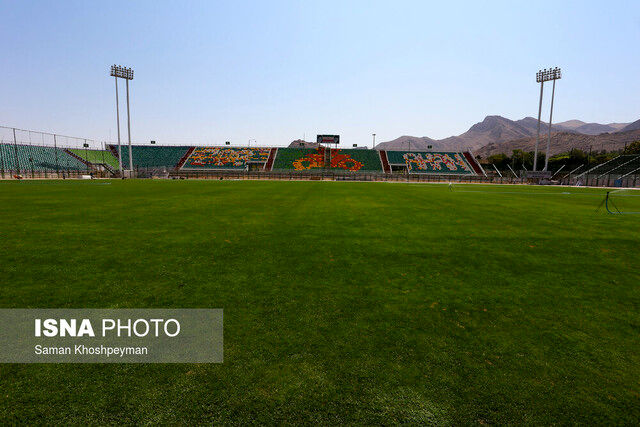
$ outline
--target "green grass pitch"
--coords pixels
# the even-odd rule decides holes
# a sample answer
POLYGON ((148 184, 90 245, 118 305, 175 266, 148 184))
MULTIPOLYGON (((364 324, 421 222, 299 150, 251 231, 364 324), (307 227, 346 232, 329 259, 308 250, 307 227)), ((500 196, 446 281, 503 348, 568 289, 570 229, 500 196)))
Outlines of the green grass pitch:
POLYGON ((224 308, 224 364, 102 365, 0 365, 0 420, 4 423, 296 423, 535 423, 636 423, 640 416, 640 216, 609 215, 597 209, 605 190, 517 186, 431 185, 397 183, 174 181, 46 181, 38 182, 0 182, 0 307, 5 308, 224 308))

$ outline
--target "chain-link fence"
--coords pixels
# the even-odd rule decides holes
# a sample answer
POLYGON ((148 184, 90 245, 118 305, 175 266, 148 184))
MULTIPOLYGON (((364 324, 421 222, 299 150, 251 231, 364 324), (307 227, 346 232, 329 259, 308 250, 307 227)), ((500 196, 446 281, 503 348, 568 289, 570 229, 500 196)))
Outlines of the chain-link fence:
POLYGON ((106 148, 107 144, 88 138, 83 138, 51 133, 0 126, 0 178, 6 179, 17 178, 60 178, 77 177, 83 175, 92 175, 104 177, 113 176, 117 169, 117 161, 113 163, 114 155, 106 148))

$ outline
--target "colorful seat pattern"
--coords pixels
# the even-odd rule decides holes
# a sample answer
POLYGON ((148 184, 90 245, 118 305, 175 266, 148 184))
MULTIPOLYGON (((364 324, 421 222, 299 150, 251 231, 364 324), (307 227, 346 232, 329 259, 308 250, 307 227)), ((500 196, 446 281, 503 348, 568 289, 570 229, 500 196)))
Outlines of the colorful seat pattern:
POLYGON ((473 170, 462 154, 458 152, 416 152, 394 151, 387 151, 388 160, 391 165, 405 165, 408 169, 409 173, 450 174, 463 175, 474 174, 473 170))
POLYGON ((336 167, 347 170, 363 172, 382 172, 382 165, 379 153, 377 150, 362 149, 331 149, 331 160, 332 168, 336 167), (352 160, 359 164, 359 167, 353 168, 351 162, 352 160), (334 161, 335 158, 338 161, 334 161))
POLYGON ((316 149, 279 148, 273 167, 274 170, 296 170, 301 171, 306 170, 325 169, 337 169, 345 171, 357 172, 374 171, 382 171, 382 166, 378 152, 373 150, 341 149, 333 149, 329 150, 323 147, 316 149))
MULTIPOLYGON (((317 154, 317 150, 304 148, 278 148, 277 154, 273 166, 272 170, 296 170, 294 163, 295 161, 301 171, 303 163, 301 159, 305 158, 311 160, 311 156, 317 154)), ((316 158, 313 164, 317 164, 320 160, 316 158)), ((311 167, 311 161, 309 165, 311 167)))
POLYGON ((184 164, 182 169, 245 169, 249 163, 264 163, 269 159, 270 148, 248 148, 214 147, 196 147, 184 164))

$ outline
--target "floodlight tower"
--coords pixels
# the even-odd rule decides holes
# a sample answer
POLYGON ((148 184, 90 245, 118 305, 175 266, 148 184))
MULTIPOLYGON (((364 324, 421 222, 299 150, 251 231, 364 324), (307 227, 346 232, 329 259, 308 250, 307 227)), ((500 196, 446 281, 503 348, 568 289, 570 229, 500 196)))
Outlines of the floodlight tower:
POLYGON ((550 156, 550 143, 551 135, 552 119, 554 100, 555 88, 556 80, 561 79, 561 68, 556 67, 551 71, 553 83, 552 88, 552 95, 550 111, 550 119, 549 123, 547 144, 545 156, 545 162, 544 171, 548 171, 548 164, 550 156))
POLYGON ((117 78, 124 78, 126 82, 127 114, 128 141, 129 149, 129 168, 132 174, 133 170, 132 148, 131 144, 130 121, 129 96, 129 80, 133 80, 134 72, 131 68, 119 66, 115 64, 111 66, 110 75, 115 78, 116 86, 116 105, 117 121, 118 143, 119 165, 120 171, 122 174, 122 157, 120 137, 119 116, 118 93, 118 89, 117 78))
POLYGON ((552 120, 553 104, 555 89, 555 81, 561 78, 561 69, 557 67, 550 69, 539 70, 536 74, 536 82, 541 83, 540 90, 539 111, 538 115, 537 136, 534 153, 534 160, 533 171, 537 171, 537 158, 540 135, 541 111, 543 95, 543 86, 545 81, 553 80, 553 84, 551 106, 550 118, 548 134, 547 149, 545 155, 545 165, 544 170, 547 170, 549 154, 551 129, 552 120))

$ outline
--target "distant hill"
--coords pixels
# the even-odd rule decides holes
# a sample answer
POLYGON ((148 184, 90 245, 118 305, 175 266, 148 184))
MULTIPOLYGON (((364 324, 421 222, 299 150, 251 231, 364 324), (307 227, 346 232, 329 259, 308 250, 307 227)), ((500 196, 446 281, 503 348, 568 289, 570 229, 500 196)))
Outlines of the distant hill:
POLYGON ((568 121, 556 123, 558 125, 566 129, 575 129, 586 124, 585 122, 578 120, 568 120, 568 121))
POLYGON ((640 120, 638 120, 634 122, 627 125, 621 129, 621 132, 623 132, 635 130, 639 130, 640 128, 640 120))
POLYGON ((402 136, 393 140, 377 144, 375 148, 379 150, 402 150, 427 151, 430 144, 432 146, 432 150, 443 150, 448 149, 446 144, 439 142, 427 137, 402 136))
MULTIPOLYGON (((472 125, 468 131, 460 135, 437 140, 427 137, 402 136, 391 141, 383 142, 377 145, 375 149, 386 150, 427 150, 430 144, 433 150, 465 150, 469 149, 475 151, 488 145, 517 140, 522 140, 536 136, 538 123, 537 118, 529 117, 514 121, 498 115, 487 116, 483 121, 472 125)), ((552 125, 552 131, 570 134, 591 135, 596 135, 607 132, 611 133, 618 132, 629 127, 635 124, 640 128, 640 121, 631 124, 623 123, 611 123, 607 124, 587 123, 577 120, 571 120, 552 125)), ((542 121, 540 125, 541 138, 548 133, 548 125, 542 121)))
POLYGON ((559 130, 568 131, 572 131, 583 134, 592 135, 597 135, 603 133, 611 133, 620 131, 629 123, 611 123, 607 124, 591 123, 586 123, 579 120, 569 120, 571 121, 561 122, 554 126, 559 130))
MULTIPOLYGON (((551 139, 550 150, 552 154, 556 153, 565 152, 575 148, 588 152, 590 148, 594 151, 606 150, 607 151, 613 151, 622 149, 631 142, 640 140, 640 129, 623 132, 611 133, 606 133, 598 135, 588 135, 576 133, 560 132, 554 132, 551 139)), ((485 158, 493 154, 497 154, 501 153, 510 154, 516 149, 521 149, 527 151, 533 151, 535 147, 536 136, 489 144, 474 152, 474 154, 485 158)), ((547 141, 546 136, 540 140, 539 150, 546 150, 546 143, 547 141)))
MULTIPOLYGON (((537 119, 530 117, 515 121, 497 115, 495 116, 488 116, 481 122, 475 124, 466 132, 460 135, 437 140, 427 137, 402 136, 394 140, 377 144, 376 149, 385 150, 426 150, 428 145, 432 145, 433 150, 464 150, 468 149, 475 150, 490 143, 505 141, 536 135, 537 129, 537 119)), ((548 128, 545 123, 541 123, 540 133, 546 133, 548 128)))

